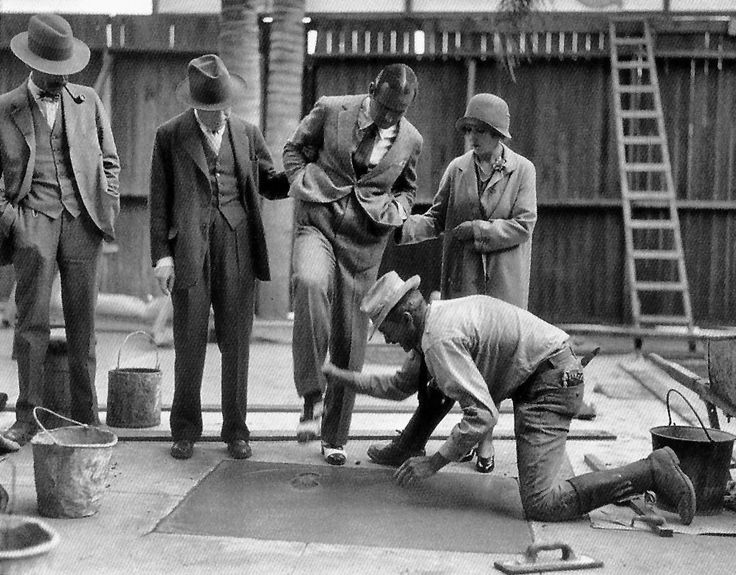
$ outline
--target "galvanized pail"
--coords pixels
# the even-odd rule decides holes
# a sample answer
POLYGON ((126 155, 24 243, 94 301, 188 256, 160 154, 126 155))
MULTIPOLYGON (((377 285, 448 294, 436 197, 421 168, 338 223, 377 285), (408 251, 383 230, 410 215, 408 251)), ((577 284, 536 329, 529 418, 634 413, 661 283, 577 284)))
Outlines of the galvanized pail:
POLYGON ((99 510, 108 475, 112 448, 118 441, 116 435, 112 432, 83 424, 65 417, 43 407, 37 406, 32 413, 40 430, 31 440, 34 466, 34 474, 37 497, 38 511, 43 516, 73 518, 89 516, 94 514, 99 510), (62 427, 51 430, 46 429, 38 419, 38 410, 46 411, 59 418, 71 422, 74 426, 62 427))
MULTIPOLYGON (((687 399, 678 390, 670 389, 667 394, 666 399, 669 420, 668 425, 650 428, 653 449, 669 446, 676 454, 680 461, 680 466, 692 481, 696 497, 696 515, 714 515, 720 513, 723 507, 727 483, 730 478, 730 466, 735 436, 721 430, 706 428, 699 416, 687 399), (678 394, 694 412, 701 427, 673 425, 670 407, 670 396, 673 392, 678 394)), ((670 510, 671 506, 666 502, 658 501, 658 505, 670 510)))
POLYGON ((161 385, 162 373, 160 369, 158 350, 153 338, 147 332, 138 331, 130 334, 126 337, 118 352, 117 368, 108 372, 108 389, 106 422, 108 426, 124 428, 139 428, 156 426, 160 424, 161 416, 161 385), (130 338, 136 335, 142 335, 147 337, 156 351, 156 368, 120 368, 120 357, 122 349, 130 338))

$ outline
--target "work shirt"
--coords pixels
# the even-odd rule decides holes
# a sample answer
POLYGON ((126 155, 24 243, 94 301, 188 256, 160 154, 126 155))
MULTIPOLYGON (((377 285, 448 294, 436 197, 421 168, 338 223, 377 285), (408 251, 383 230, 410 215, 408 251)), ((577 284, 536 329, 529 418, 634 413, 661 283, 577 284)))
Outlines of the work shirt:
POLYGON ((356 374, 351 386, 360 392, 383 398, 401 400, 416 392, 419 372, 420 352, 424 357, 429 373, 433 380, 428 386, 436 386, 442 393, 458 402, 463 412, 463 416, 439 451, 447 460, 456 461, 478 442, 498 422, 498 405, 525 383, 543 361, 566 344, 569 337, 567 333, 519 307, 488 296, 476 295, 457 299, 436 301, 429 305, 419 351, 412 351, 398 373, 385 376, 356 374))

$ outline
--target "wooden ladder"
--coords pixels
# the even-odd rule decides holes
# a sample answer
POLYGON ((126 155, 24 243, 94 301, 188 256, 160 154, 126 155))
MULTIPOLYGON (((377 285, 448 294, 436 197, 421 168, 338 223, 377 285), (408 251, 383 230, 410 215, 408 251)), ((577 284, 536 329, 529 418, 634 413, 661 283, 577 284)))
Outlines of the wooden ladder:
MULTIPOLYGON (((692 333, 694 326, 673 179, 651 33, 648 22, 641 20, 612 19, 609 24, 611 69, 621 189, 623 205, 627 276, 634 325, 638 328, 666 326, 680 326, 692 333)), ((639 338, 636 347, 642 347, 639 338)))

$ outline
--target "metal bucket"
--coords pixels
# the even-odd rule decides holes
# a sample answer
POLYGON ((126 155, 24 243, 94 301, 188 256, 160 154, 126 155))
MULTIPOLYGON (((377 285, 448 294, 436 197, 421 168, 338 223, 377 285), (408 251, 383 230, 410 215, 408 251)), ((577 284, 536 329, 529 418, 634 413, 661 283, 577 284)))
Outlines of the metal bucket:
POLYGON ((9 515, 0 515, 0 575, 11 575, 52 573, 52 556, 48 553, 56 547, 60 539, 58 534, 49 526, 39 519, 28 517, 9 515))
POLYGON ((138 428, 159 426, 161 418, 161 384, 162 374, 159 368, 159 361, 158 350, 154 340, 147 332, 138 331, 130 334, 126 337, 118 352, 117 368, 108 372, 108 389, 106 422, 108 426, 124 428, 138 428), (130 337, 141 334, 148 338, 156 350, 156 368, 120 368, 120 356, 123 347, 130 337))
POLYGON ((33 413, 40 430, 31 440, 34 466, 34 475, 37 497, 38 510, 41 516, 75 518, 93 515, 99 510, 108 475, 112 448, 117 442, 117 437, 112 432, 83 424, 41 407, 36 406, 33 413), (39 420, 37 410, 43 410, 76 425, 47 430, 39 420))
MULTIPOLYGON (((680 461, 680 466, 692 481, 696 496, 696 515, 715 515, 722 511, 727 482, 730 478, 730 466, 735 436, 723 431, 705 427, 700 417, 686 398, 678 390, 670 389, 667 394, 666 399, 668 414, 668 425, 650 428, 653 449, 669 446, 676 454, 680 461), (670 396, 673 392, 678 394, 694 412, 701 427, 683 426, 673 425, 670 407, 670 396)), ((667 503, 658 501, 659 506, 671 510, 667 503)))

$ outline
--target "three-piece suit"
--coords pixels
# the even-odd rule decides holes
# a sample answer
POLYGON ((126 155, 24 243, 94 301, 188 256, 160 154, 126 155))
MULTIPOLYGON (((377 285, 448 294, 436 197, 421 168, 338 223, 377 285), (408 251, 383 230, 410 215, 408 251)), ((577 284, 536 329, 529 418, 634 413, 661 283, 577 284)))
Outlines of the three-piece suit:
POLYGON ((119 211, 118 177, 120 165, 109 121, 100 99, 92 88, 70 83, 61 93, 53 125, 49 126, 27 82, 0 97, 0 260, 5 263, 13 262, 17 281, 16 293, 17 317, 15 348, 18 366, 19 396, 16 405, 16 421, 32 424, 32 409, 44 402, 44 362, 49 340, 49 312, 52 284, 57 266, 61 277, 61 290, 69 359, 71 417, 83 423, 99 424, 95 386, 96 360, 95 356, 94 313, 97 295, 97 268, 103 239, 113 240, 114 224, 119 211))
POLYGON ((276 172, 262 134, 257 127, 233 115, 228 118, 218 154, 211 148, 199 126, 192 108, 158 127, 152 158, 150 201, 151 251, 153 266, 162 258, 173 257, 175 276, 172 292, 175 357, 175 390, 170 422, 173 439, 197 441, 202 434, 201 390, 211 305, 214 311, 215 335, 222 358, 222 439, 226 442, 250 439, 246 423, 249 344, 253 321, 255 280, 270 280, 268 257, 258 195, 272 199, 288 197, 288 182, 284 174, 276 172))

